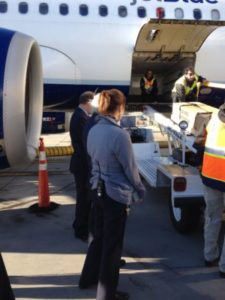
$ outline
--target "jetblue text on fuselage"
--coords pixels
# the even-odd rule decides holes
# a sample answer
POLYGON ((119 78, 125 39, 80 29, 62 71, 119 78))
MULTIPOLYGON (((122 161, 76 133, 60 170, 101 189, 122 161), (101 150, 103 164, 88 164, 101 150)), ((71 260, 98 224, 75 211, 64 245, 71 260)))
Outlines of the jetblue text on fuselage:
POLYGON ((164 2, 177 2, 192 3, 206 3, 215 4, 219 2, 216 0, 164 0, 164 2))
MULTIPOLYGON (((202 3, 217 4, 218 2, 218 0, 162 0, 165 2, 171 2, 175 3, 176 2, 191 3, 195 3, 199 4, 197 3, 204 4, 202 3)), ((137 4, 137 0, 132 0, 134 1, 131 1, 130 5, 135 5, 137 4)), ((142 0, 146 2, 149 1, 149 2, 153 0, 142 0)))

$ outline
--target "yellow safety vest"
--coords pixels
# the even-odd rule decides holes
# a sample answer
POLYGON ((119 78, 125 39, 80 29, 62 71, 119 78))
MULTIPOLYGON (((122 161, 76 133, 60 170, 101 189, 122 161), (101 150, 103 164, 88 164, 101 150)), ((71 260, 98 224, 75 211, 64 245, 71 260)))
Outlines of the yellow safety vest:
POLYGON ((172 92, 176 92, 176 85, 179 84, 183 85, 185 90, 185 94, 186 96, 191 92, 197 87, 196 97, 197 95, 198 97, 199 87, 200 87, 198 83, 199 76, 195 75, 195 79, 192 84, 191 86, 187 86, 186 82, 185 75, 184 75, 181 77, 176 81, 174 86, 172 92))
POLYGON ((214 113, 208 125, 207 130, 207 135, 203 160, 202 173, 203 182, 207 185, 213 188, 225 191, 225 123, 221 122, 218 117, 218 113, 214 113))

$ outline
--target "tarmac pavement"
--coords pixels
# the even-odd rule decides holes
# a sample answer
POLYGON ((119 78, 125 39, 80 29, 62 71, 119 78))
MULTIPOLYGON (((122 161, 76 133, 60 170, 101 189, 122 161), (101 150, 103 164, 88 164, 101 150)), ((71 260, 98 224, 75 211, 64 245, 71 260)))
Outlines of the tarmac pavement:
MULTIPOLYGON (((78 290, 78 281, 87 248, 87 244, 73 237, 72 223, 75 207, 75 186, 71 175, 68 170, 69 162, 69 157, 48 158, 48 166, 50 201, 60 204, 58 208, 51 212, 34 214, 29 211, 29 207, 38 201, 37 191, 38 183, 38 160, 23 168, 4 170, 0 171, 0 247, 15 296, 17 300, 34 300, 95 299, 96 287, 86 290, 78 290)), ((181 235, 174 230, 169 219, 168 192, 162 189, 156 190, 147 186, 147 191, 144 203, 133 205, 127 224, 123 256, 128 262, 121 271, 119 289, 130 293, 130 300, 221 300, 225 299, 225 279, 221 279, 218 274, 218 268, 205 268, 202 255, 203 243, 203 221, 193 235, 181 235)), ((68 133, 55 136, 49 135, 44 139, 47 145, 55 144, 60 145, 70 144, 68 133)))

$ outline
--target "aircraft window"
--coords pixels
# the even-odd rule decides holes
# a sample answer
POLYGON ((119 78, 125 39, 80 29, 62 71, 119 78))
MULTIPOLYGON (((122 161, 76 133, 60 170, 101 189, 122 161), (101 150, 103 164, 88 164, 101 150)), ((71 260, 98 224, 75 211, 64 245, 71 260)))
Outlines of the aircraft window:
POLYGON ((141 18, 145 18, 146 16, 146 11, 145 7, 138 7, 137 13, 138 11, 138 16, 141 18))
POLYGON ((99 8, 99 15, 103 17, 107 16, 108 14, 108 7, 104 5, 101 5, 99 8))
POLYGON ((165 17, 165 12, 164 8, 160 7, 159 7, 157 8, 156 9, 156 15, 158 19, 161 19, 165 17))
POLYGON ((79 12, 81 16, 87 16, 88 14, 88 6, 85 4, 81 4, 79 8, 79 12))
POLYGON ((200 20, 202 18, 202 14, 200 9, 194 9, 193 12, 194 17, 196 20, 200 20))
POLYGON ((26 2, 20 2, 18 8, 20 13, 22 14, 26 14, 28 11, 28 3, 26 2))
POLYGON ((0 1, 0 13, 6 13, 8 9, 8 6, 7 2, 3 1, 0 1))
POLYGON ((212 20, 220 20, 220 12, 218 10, 214 9, 211 11, 211 14, 212 20))
POLYGON ((42 15, 48 14, 49 10, 48 4, 43 2, 41 4, 40 2, 39 9, 40 14, 44 14, 42 15))
POLYGON ((184 18, 184 14, 183 9, 179 8, 176 8, 175 11, 175 18, 178 19, 183 19, 184 18))
POLYGON ((128 13, 127 10, 128 9, 124 6, 119 6, 118 11, 119 16, 122 17, 126 17, 128 13))
POLYGON ((60 14, 63 15, 67 15, 69 12, 69 8, 67 4, 63 3, 61 5, 60 3, 59 10, 60 14))

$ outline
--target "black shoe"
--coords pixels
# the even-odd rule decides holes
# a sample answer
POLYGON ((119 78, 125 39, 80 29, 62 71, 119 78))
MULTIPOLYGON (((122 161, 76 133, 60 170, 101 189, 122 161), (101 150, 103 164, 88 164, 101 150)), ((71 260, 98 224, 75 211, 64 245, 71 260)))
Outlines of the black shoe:
POLYGON ((126 265, 126 260, 124 259, 120 259, 119 269, 120 268, 121 268, 126 265))
POLYGON ((117 291, 116 291, 114 300, 128 300, 129 298, 129 294, 125 292, 117 291))
POLYGON ((204 263, 205 261, 205 266, 208 267, 214 267, 218 266, 218 264, 219 258, 216 259, 211 261, 205 260, 204 263))
POLYGON ((225 272, 219 271, 219 274, 221 278, 225 278, 225 272))
POLYGON ((87 289, 91 286, 89 285, 79 283, 78 287, 80 288, 78 289, 87 289))

